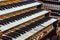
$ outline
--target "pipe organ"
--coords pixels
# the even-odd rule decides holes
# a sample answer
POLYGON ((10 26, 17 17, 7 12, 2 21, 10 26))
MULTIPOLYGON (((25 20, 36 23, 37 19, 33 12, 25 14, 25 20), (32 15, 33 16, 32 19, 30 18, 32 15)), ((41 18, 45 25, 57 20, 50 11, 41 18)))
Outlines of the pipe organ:
POLYGON ((40 9, 42 8, 37 8, 37 6, 41 5, 39 6, 41 7, 42 3, 32 0, 29 0, 27 1, 20 2, 20 1, 18 2, 14 2, 10 4, 2 5, 0 7, 0 29, 2 34, 1 37, 2 40, 40 40, 51 32, 56 26, 53 26, 57 23, 57 19, 54 18, 49 16, 51 11, 50 10, 40 9))

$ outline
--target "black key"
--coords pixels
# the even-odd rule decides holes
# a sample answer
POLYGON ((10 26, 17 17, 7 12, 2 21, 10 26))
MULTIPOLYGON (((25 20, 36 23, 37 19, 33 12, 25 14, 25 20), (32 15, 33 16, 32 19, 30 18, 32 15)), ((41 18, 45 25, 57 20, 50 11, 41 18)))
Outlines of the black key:
POLYGON ((7 36, 2 36, 2 40, 11 40, 13 39, 7 36))
POLYGON ((13 33, 8 33, 7 36, 9 36, 13 38, 17 38, 16 37, 13 33))
POLYGON ((26 32, 23 30, 19 29, 14 32, 16 32, 20 34, 24 34, 26 32))

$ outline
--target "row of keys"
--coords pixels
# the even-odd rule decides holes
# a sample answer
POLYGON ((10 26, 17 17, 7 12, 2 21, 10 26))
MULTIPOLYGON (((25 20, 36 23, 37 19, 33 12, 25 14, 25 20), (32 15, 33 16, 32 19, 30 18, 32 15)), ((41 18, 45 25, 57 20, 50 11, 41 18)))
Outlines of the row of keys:
POLYGON ((46 7, 47 5, 46 9, 48 7, 50 9, 56 10, 60 10, 60 5, 49 4, 45 3, 46 7))
POLYGON ((1 10, 9 9, 14 7, 21 6, 32 3, 35 1, 23 1, 25 2, 20 2, 9 4, 5 5, 1 5, 0 7, 0 11, 1 10))
POLYGON ((56 12, 52 12, 51 15, 56 16, 60 16, 60 13, 56 12))
POLYGON ((38 2, 35 2, 31 1, 33 2, 29 2, 25 3, 27 2, 23 3, 25 2, 20 2, 17 4, 11 4, 10 6, 10 4, 7 6, 5 6, 1 7, 0 5, 0 15, 8 14, 9 13, 13 12, 24 9, 29 8, 35 6, 42 4, 38 2))
POLYGON ((55 16, 60 16, 60 11, 58 10, 52 10, 52 13, 51 14, 55 16))
POLYGON ((10 17, 3 20, 2 19, 0 25, 6 25, 10 23, 8 22, 15 22, 17 19, 17 21, 28 16, 32 15, 41 11, 44 11, 41 9, 35 9, 37 10, 28 11, 30 12, 22 13, 22 14, 10 17))
POLYGON ((46 0, 45 2, 45 0, 42 2, 47 3, 59 5, 60 3, 59 1, 48 1, 46 0))
POLYGON ((45 8, 49 9, 53 12, 51 14, 55 16, 60 16, 59 12, 60 13, 59 9, 60 11, 60 5, 49 4, 45 3, 45 6, 48 6, 45 8), (48 8, 48 7, 49 7, 50 8, 48 8))
POLYGON ((23 15, 20 15, 11 19, 5 20, 2 23, 0 23, 0 30, 4 31, 7 30, 13 27, 23 23, 26 22, 35 18, 47 14, 49 11, 46 11, 46 10, 41 10, 39 11, 39 10, 38 11, 36 10, 34 11, 27 12, 27 14, 25 14, 26 17, 23 17, 24 16, 24 12, 23 15), (17 18, 17 19, 14 19, 14 18, 17 18), (10 20, 10 22, 8 22, 10 20), (12 19, 13 21, 11 21, 12 19), (27 14, 29 14, 27 15, 27 14), (11 26, 11 25, 13 25, 11 26), (18 20, 17 19, 18 19, 18 20), (4 23, 5 22, 5 23, 4 23), (4 28, 5 27, 5 28, 4 28))

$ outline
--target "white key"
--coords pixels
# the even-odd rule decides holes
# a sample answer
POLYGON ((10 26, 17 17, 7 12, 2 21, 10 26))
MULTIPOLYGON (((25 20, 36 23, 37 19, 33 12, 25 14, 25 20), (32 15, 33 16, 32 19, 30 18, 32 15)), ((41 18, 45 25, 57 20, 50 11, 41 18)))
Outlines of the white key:
POLYGON ((38 32, 38 31, 43 29, 45 27, 43 27, 39 25, 40 26, 37 26, 34 30, 38 32))
POLYGON ((0 9, 0 15, 6 14, 16 11, 28 8, 34 6, 40 5, 42 3, 36 2, 34 3, 33 3, 21 6, 15 7, 8 9, 6 9, 2 11, 0 9))

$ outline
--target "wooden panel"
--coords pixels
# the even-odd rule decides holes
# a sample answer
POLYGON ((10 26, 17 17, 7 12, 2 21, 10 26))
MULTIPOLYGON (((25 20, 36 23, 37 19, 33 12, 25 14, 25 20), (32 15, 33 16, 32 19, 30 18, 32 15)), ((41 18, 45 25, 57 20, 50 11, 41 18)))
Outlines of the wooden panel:
POLYGON ((32 39, 38 40, 42 39, 42 38, 50 33, 53 29, 53 25, 50 25, 46 27, 36 33, 25 40, 34 40, 32 39))
POLYGON ((10 4, 14 2, 20 2, 20 0, 8 0, 0 2, 0 5, 10 4))
POLYGON ((0 39, 2 37, 2 33, 0 29, 0 39))
POLYGON ((59 28, 58 26, 56 31, 57 35, 60 35, 60 26, 59 28))

